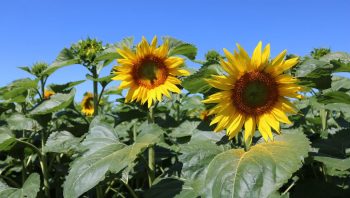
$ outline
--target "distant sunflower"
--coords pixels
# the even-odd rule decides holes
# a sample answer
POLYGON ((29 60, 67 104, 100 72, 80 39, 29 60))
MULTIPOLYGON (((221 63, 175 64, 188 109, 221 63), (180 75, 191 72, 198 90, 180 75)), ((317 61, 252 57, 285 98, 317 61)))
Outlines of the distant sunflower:
POLYGON ((94 107, 93 94, 89 92, 86 92, 84 95, 84 97, 81 103, 82 113, 83 113, 87 116, 92 116, 94 112, 94 107))
POLYGON ((44 99, 49 99, 53 94, 54 96, 55 92, 51 90, 45 90, 44 93, 44 99))
POLYGON ((181 76, 185 76, 190 75, 188 71, 180 67, 184 64, 184 59, 179 57, 168 56, 169 46, 168 41, 165 41, 163 45, 157 47, 157 37, 154 37, 150 45, 148 41, 143 37, 141 42, 137 45, 136 52, 126 46, 116 51, 123 57, 118 60, 119 66, 114 67, 114 73, 117 75, 112 79, 117 80, 122 80, 119 89, 130 88, 126 96, 125 102, 130 102, 135 101, 140 102, 143 104, 147 102, 149 107, 151 107, 152 103, 157 101, 161 101, 163 95, 170 97, 169 91, 177 93, 180 93, 180 89, 176 86, 182 82, 176 77, 181 76))
POLYGON ((238 50, 232 54, 224 48, 227 61, 221 60, 220 63, 222 67, 227 73, 227 75, 216 75, 211 79, 206 80, 210 85, 220 90, 220 91, 210 96, 202 102, 209 103, 217 103, 217 105, 210 110, 209 115, 215 114, 215 118, 211 121, 211 125, 217 123, 215 131, 219 131, 226 129, 229 138, 235 137, 244 125, 245 131, 244 138, 246 142, 250 142, 257 126, 265 141, 269 139, 273 140, 272 129, 276 132, 280 134, 280 122, 290 124, 292 123, 288 118, 285 113, 297 113, 295 106, 286 98, 303 98, 298 93, 302 88, 296 84, 297 79, 283 72, 289 69, 298 63, 298 58, 292 58, 285 61, 286 50, 283 51, 271 61, 269 61, 270 53, 270 46, 268 43, 262 52, 262 42, 259 42, 255 49, 251 59, 243 48, 237 44, 238 50))

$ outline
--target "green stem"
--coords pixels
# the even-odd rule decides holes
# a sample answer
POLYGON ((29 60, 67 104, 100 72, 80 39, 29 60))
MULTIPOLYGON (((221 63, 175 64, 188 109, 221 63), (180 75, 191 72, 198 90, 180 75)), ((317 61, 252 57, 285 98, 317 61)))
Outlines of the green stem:
POLYGON ((148 177, 149 183, 149 187, 151 187, 153 182, 155 178, 155 154, 154 145, 153 145, 148 148, 148 160, 149 172, 148 177))
POLYGON ((45 96, 45 94, 44 96, 45 90, 45 80, 42 78, 40 78, 41 86, 41 95, 43 100, 45 96))
POLYGON ((15 181, 9 177, 4 175, 0 175, 0 179, 1 178, 5 180, 7 180, 7 182, 11 183, 12 186, 18 188, 20 188, 20 185, 15 181))
POLYGON ((26 164, 24 159, 22 162, 22 183, 23 185, 26 179, 26 164))
POLYGON ((103 198, 104 197, 104 193, 101 185, 97 185, 96 188, 96 194, 97 198, 103 198))
POLYGON ((138 198, 138 197, 135 192, 127 183, 122 180, 120 180, 125 186, 129 191, 133 198, 138 198))
POLYGON ((94 78, 93 85, 93 93, 94 109, 94 116, 97 116, 98 114, 98 97, 99 99, 98 92, 98 82, 94 80, 98 79, 98 76, 95 65, 92 70, 93 78, 94 78))
POLYGON ((98 98, 98 104, 99 104, 101 99, 103 95, 104 89, 105 91, 106 86, 102 86, 102 88, 98 98))
MULTIPOLYGON (((153 182, 155 178, 155 152, 154 145, 151 145, 148 149, 148 165, 149 169, 148 174, 149 187, 151 187, 153 182)), ((154 106, 151 106, 149 110, 148 119, 148 123, 154 123, 154 106)))
POLYGON ((43 149, 44 149, 45 143, 45 137, 44 130, 42 130, 41 133, 41 157, 42 155, 40 162, 41 167, 43 175, 44 180, 44 184, 45 196, 49 198, 50 197, 50 193, 49 180, 48 182, 49 177, 48 177, 47 160, 46 155, 43 149))
MULTIPOLYGON (((34 145, 28 142, 17 139, 18 142, 23 144, 31 148, 38 154, 40 162, 40 164, 42 171, 44 179, 44 182, 45 196, 49 198, 50 196, 49 184, 48 179, 47 166, 46 159, 46 155, 41 151, 34 145)), ((42 141, 42 145, 44 141, 45 140, 43 140, 42 141)), ((43 136, 42 136, 42 140, 43 139, 43 136)), ((43 133, 42 131, 42 135, 43 135, 43 133)))

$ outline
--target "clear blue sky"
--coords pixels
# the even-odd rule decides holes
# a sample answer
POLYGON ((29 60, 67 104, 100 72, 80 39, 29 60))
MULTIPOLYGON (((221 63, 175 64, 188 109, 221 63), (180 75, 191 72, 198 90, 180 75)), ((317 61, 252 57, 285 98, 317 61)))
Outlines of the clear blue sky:
MULTIPOLYGON (((334 51, 345 51, 350 52, 350 29, 349 25, 350 13, 350 1, 346 0, 319 1, 293 0, 268 0, 262 1, 242 0, 238 1, 220 0, 182 0, 178 1, 152 0, 117 1, 107 0, 96 1, 88 0, 13 0, 0 2, 0 65, 1 71, 0 86, 3 86, 18 78, 29 77, 24 71, 18 70, 18 66, 30 65, 37 61, 45 61, 51 63, 56 57, 61 49, 69 46, 73 43, 88 36, 97 38, 106 43, 112 43, 120 41, 124 37, 133 36, 138 43, 142 35, 149 39, 155 35, 162 36, 169 35, 194 44, 199 48, 198 59, 202 59, 206 51, 214 49, 222 53, 222 48, 234 49, 234 45, 237 41, 251 52, 260 39, 265 43, 270 42, 273 56, 283 49, 288 49, 288 52, 300 55, 307 55, 314 47, 329 47, 334 51)), ((54 74, 49 78, 49 83, 62 83, 85 78, 85 69, 81 66, 65 67, 54 74)), ((91 82, 78 86, 77 100, 84 92, 92 89, 91 82)), ((104 69, 104 74, 108 73, 111 69, 112 65, 104 69)), ((116 81, 113 85, 117 85, 116 81)))

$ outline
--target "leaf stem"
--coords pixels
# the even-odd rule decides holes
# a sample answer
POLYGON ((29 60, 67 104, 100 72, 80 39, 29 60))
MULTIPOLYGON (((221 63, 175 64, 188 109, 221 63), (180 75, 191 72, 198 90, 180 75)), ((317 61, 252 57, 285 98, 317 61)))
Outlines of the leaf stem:
POLYGON ((125 186, 129 191, 133 198, 138 198, 138 197, 133 189, 125 182, 123 180, 119 179, 125 186))

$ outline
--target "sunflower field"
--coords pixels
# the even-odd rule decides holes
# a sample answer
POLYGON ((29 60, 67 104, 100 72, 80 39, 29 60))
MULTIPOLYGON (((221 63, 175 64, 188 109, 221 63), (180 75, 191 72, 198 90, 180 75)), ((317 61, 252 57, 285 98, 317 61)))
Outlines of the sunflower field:
POLYGON ((343 74, 350 71, 350 54, 323 48, 313 49, 309 55, 303 57, 283 51, 273 58, 270 54, 270 44, 258 43, 252 52, 247 52, 241 45, 225 47, 222 52, 208 51, 204 60, 196 60, 197 50, 195 45, 170 37, 156 38, 142 38, 140 43, 134 43, 131 37, 114 44, 106 44, 96 39, 87 38, 63 49, 52 63, 38 62, 30 66, 18 67, 28 73, 28 77, 15 80, 0 89, 0 198, 30 198, 125 197, 165 198, 228 197, 238 198, 313 197, 350 197, 350 79, 343 74), (55 71, 79 66, 87 78, 79 81, 71 81, 68 75, 65 84, 48 84, 47 81, 55 71), (76 96, 76 86, 90 81, 93 86, 82 96, 76 96), (112 65, 110 75, 102 76, 100 72, 112 65), (119 88, 110 84, 115 81, 119 82, 119 88), (84 98, 79 102, 75 97, 84 98), (196 65, 193 69, 187 65, 196 65))

